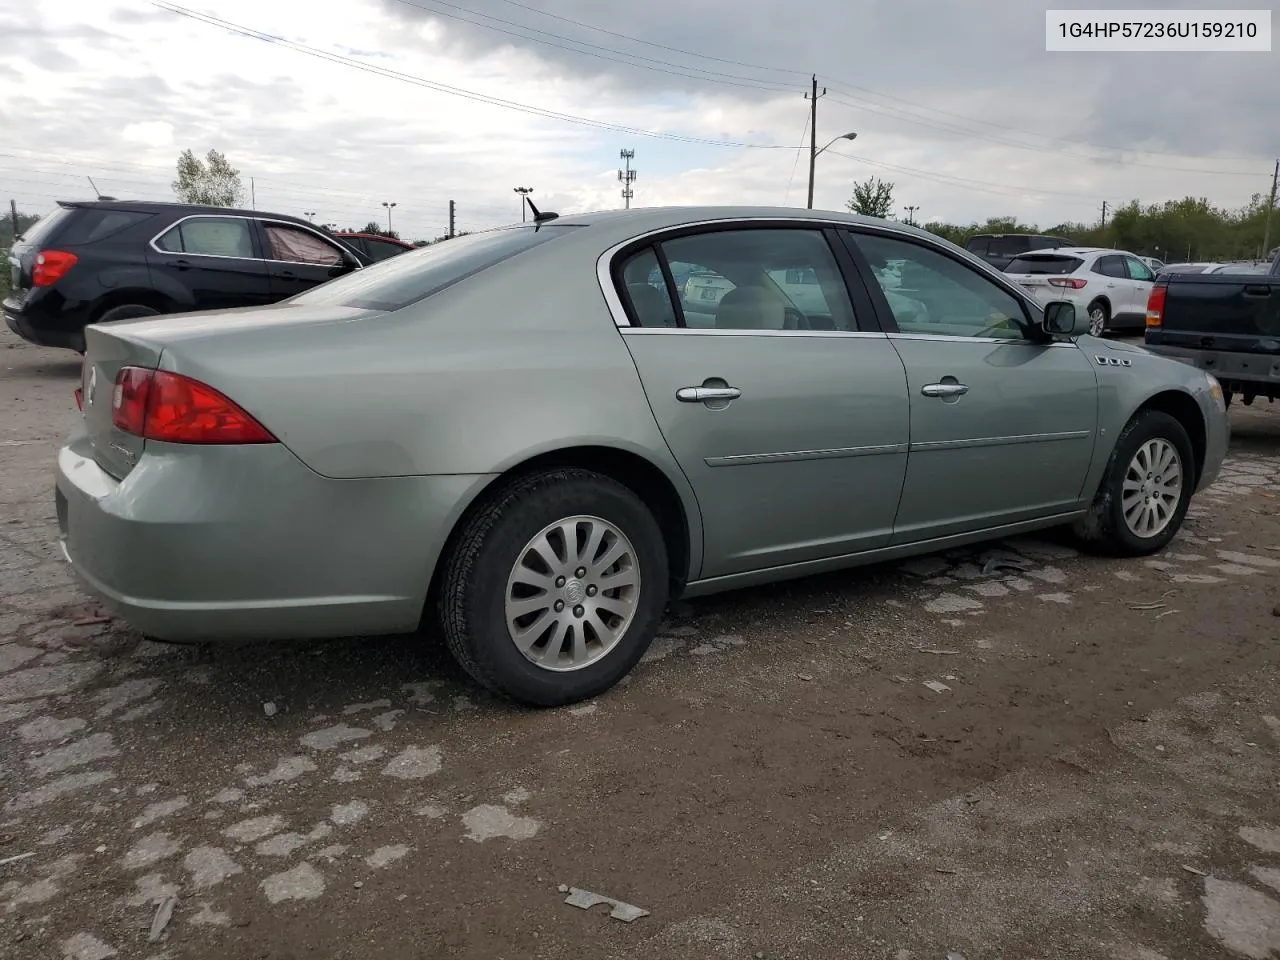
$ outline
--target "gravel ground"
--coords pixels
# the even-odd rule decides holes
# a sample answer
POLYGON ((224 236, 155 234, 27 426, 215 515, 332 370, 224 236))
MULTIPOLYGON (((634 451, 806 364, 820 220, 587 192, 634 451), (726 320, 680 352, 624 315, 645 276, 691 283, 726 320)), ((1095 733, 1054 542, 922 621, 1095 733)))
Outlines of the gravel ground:
POLYGON ((1195 501, 1187 527, 1163 556, 1142 562, 1080 557, 1063 538, 1024 539, 678 605, 635 675, 601 701, 553 712, 530 712, 483 697, 432 642, 411 638, 205 648, 158 645, 98 616, 60 561, 52 502, 51 459, 72 415, 78 358, 20 343, 0 333, 0 475, 0 958, 167 958, 889 958, 1265 958, 1280 954, 1280 589, 1280 410, 1233 409, 1233 450, 1219 482, 1195 501), (574 887, 649 911, 631 922, 564 903, 574 887))

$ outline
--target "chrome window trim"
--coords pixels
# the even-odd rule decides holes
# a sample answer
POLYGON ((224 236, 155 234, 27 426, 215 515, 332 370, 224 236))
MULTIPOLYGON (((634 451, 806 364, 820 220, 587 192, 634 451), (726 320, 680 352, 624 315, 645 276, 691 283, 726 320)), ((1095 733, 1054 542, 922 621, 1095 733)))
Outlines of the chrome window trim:
MULTIPOLYGON (((157 240, 188 220, 199 219, 232 219, 265 223, 273 223, 296 228, 312 234, 322 241, 333 245, 333 238, 327 237, 321 232, 302 224, 267 216, 248 216, 237 214, 200 213, 187 215, 175 220, 150 239, 148 244, 152 250, 162 255, 179 256, 198 256, 206 258, 265 263, 300 264, 325 267, 325 264, 303 261, 288 261, 262 257, 244 257, 168 251, 157 247, 157 240)), ((356 269, 361 269, 364 265, 357 262, 356 269)), ((339 247, 339 253, 346 253, 339 247)))
MULTIPOLYGON (((607 248, 597 259, 596 276, 615 326, 623 330, 654 330, 663 329, 682 334, 689 332, 690 328, 641 328, 631 324, 612 279, 611 271, 614 258, 624 249, 642 241, 691 228, 722 226, 726 229, 752 224, 783 224, 799 229, 843 229, 855 233, 862 232, 881 235, 916 243, 951 259, 958 259, 940 243, 931 241, 912 232, 888 225, 853 223, 844 220, 815 217, 737 217, 722 219, 705 219, 672 224, 642 232, 607 248)), ((966 266, 992 281, 1026 308, 1030 316, 1043 313, 1042 305, 1006 276, 969 251, 957 247, 967 260, 959 260, 966 266)), ((847 336, 859 334, 881 336, 885 334, 862 331, 821 331, 826 334, 835 333, 847 336)), ((772 331, 784 335, 809 334, 815 331, 772 331)), ((991 340, 991 342, 1033 342, 1025 340, 991 340)), ((980 338, 958 337, 945 339, 976 340, 980 338)), ((717 334, 734 333, 739 331, 712 331, 717 334)), ((743 331, 758 334, 769 331, 743 331)))
POLYGON ((619 331, 626 336, 676 335, 691 336, 770 337, 794 338, 799 337, 822 338, 863 338, 884 339, 887 335, 879 331, 800 330, 791 330, 712 328, 643 327, 623 326, 619 331))

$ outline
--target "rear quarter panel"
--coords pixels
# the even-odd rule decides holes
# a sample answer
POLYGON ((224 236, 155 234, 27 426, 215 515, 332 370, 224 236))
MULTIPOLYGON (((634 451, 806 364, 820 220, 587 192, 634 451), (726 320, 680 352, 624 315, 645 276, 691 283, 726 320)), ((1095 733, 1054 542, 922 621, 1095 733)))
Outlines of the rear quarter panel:
MULTIPOLYGON (((183 335, 165 352, 160 365, 213 384, 258 418, 317 474, 336 479, 452 474, 496 476, 540 454, 580 446, 604 446, 638 454, 663 471, 684 502, 697 557, 702 545, 696 501, 657 427, 632 360, 608 310, 594 270, 600 248, 587 237, 568 236, 533 249, 399 311, 308 324, 268 323, 253 328, 248 314, 234 336, 183 335)), ((287 304, 272 309, 289 313, 287 304)))

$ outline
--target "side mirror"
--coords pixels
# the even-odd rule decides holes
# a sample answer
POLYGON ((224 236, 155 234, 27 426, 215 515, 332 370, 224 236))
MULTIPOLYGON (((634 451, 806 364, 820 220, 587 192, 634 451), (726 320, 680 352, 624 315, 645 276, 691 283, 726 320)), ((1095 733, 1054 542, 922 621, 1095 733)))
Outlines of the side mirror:
POLYGON ((1052 301, 1044 304, 1042 329, 1051 336, 1077 336, 1088 331, 1088 316, 1078 317, 1074 304, 1068 301, 1052 301))

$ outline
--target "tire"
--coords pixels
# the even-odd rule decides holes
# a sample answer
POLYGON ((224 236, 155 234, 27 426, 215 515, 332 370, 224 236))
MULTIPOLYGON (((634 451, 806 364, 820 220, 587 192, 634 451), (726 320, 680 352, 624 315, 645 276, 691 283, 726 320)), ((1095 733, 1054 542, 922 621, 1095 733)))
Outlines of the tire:
POLYGON ((1091 303, 1088 309, 1090 320, 1090 335, 1101 338, 1107 333, 1110 320, 1109 307, 1105 301, 1099 300, 1091 303))
POLYGON ((1084 546, 1108 555, 1131 557, 1146 556, 1162 550, 1178 532, 1185 517, 1194 489, 1197 467, 1190 438, 1181 423, 1168 414, 1153 409, 1139 412, 1125 427, 1119 436, 1094 502, 1087 514, 1074 523, 1073 531, 1084 546), (1163 498, 1167 507, 1173 501, 1164 524, 1145 536, 1126 519, 1124 507, 1124 486, 1133 468, 1136 482, 1145 480, 1137 470, 1139 451, 1146 449, 1148 454, 1152 446, 1170 448, 1175 452, 1181 481, 1175 496, 1163 498))
POLYGON ((140 304, 125 304, 109 309, 96 319, 93 323, 109 323, 121 320, 160 316, 160 311, 148 306, 140 304))
POLYGON ((437 602, 440 625, 451 653, 472 678, 498 695, 532 706, 554 707, 594 697, 611 688, 635 666, 653 639, 666 604, 669 587, 668 557, 661 529, 650 511, 630 489, 603 475, 577 468, 562 468, 524 476, 499 491, 466 521, 446 562, 437 602), (592 530, 610 528, 620 539, 607 532, 596 557, 602 561, 617 548, 629 556, 635 589, 599 587, 592 575, 576 577, 575 563, 566 565, 562 580, 531 546, 542 535, 558 562, 565 554, 558 526, 575 518, 579 548, 592 530), (525 627, 535 634, 539 622, 550 624, 527 655, 518 648, 508 621, 508 597, 525 602, 531 612, 514 621, 515 628, 525 627), (593 605, 592 596, 629 609, 629 618, 607 618, 593 605), (516 576, 520 570, 546 576, 546 590, 537 595, 516 576), (557 657, 552 649, 560 623, 567 624, 572 634, 563 637, 563 655, 557 657), (583 626, 597 623, 616 628, 612 638, 583 626), (565 605, 559 613, 551 606, 552 598, 565 605), (584 619, 577 615, 584 610, 596 610, 584 619))

